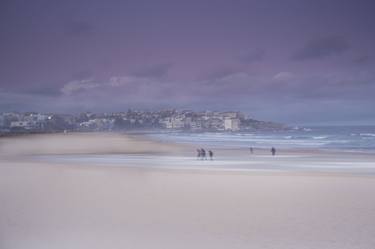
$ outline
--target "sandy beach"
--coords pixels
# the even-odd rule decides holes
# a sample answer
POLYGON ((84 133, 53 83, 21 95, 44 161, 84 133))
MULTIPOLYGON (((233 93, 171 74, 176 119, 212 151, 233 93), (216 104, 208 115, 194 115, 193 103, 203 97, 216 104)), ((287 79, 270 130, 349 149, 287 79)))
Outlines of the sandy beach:
POLYGON ((151 141, 144 137, 105 133, 24 136, 0 139, 0 249, 85 248, 251 248, 310 249, 314 248, 361 249, 375 249, 375 177, 372 173, 373 155, 365 154, 313 151, 283 151, 274 158, 265 150, 260 150, 252 158, 243 150, 215 150, 215 161, 200 161, 195 159, 195 147, 188 145, 181 145, 151 141), (359 165, 364 171, 353 173, 349 170, 310 170, 326 164, 335 167, 359 165), (112 157, 110 163, 98 160, 94 163, 88 159, 99 155, 102 159, 106 154, 112 157), (294 170, 304 165, 309 165, 308 170, 294 170), (275 170, 278 164, 286 169, 281 171, 275 170), (230 157, 242 159, 232 163, 230 157), (249 163, 243 163, 244 158, 248 158, 249 163))

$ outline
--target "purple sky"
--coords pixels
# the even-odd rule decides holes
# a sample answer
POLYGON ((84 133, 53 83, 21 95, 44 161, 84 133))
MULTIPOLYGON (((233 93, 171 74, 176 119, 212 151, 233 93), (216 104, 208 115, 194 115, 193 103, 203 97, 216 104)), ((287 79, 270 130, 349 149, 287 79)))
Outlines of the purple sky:
POLYGON ((129 108, 144 109, 157 109, 167 107, 201 110, 241 110, 256 118, 298 124, 375 124, 375 1, 318 0, 252 1, 165 0, 103 1, 89 0, 39 1, 1 0, 0 5, 0 111, 52 111, 56 112, 103 111, 121 111, 129 108))

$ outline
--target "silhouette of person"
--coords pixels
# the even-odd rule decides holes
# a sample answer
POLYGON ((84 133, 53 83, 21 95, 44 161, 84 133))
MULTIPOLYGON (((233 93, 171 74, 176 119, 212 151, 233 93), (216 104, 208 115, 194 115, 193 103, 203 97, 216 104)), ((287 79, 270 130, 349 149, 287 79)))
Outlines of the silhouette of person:
POLYGON ((213 153, 210 149, 208 153, 209 153, 210 160, 213 160, 213 153))
POLYGON ((201 160, 205 160, 206 158, 206 152, 202 147, 201 149, 201 160))
POLYGON ((253 154, 253 147, 250 147, 250 153, 253 154))
POLYGON ((197 149, 197 159, 199 160, 201 156, 201 150, 199 149, 197 149))
POLYGON ((276 150, 273 146, 271 149, 272 156, 275 156, 276 152, 276 150))

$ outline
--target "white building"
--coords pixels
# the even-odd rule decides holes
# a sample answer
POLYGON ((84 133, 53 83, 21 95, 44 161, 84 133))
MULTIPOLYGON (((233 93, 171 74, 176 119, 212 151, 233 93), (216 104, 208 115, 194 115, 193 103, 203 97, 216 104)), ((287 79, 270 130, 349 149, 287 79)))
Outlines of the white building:
POLYGON ((165 128, 170 129, 183 129, 185 127, 185 123, 184 119, 180 118, 173 117, 171 118, 167 118, 163 120, 160 122, 165 128))
POLYGON ((184 127, 188 129, 190 129, 192 124, 192 118, 190 117, 186 117, 184 120, 184 127))
POLYGON ((35 125, 35 124, 29 121, 12 121, 10 125, 10 128, 15 128, 32 129, 35 125))
POLYGON ((159 124, 161 124, 164 128, 168 129, 172 129, 173 128, 171 119, 169 118, 163 118, 165 119, 161 119, 159 120, 159 124))
POLYGON ((173 129, 183 129, 185 126, 185 121, 181 118, 172 118, 172 125, 173 129))
POLYGON ((224 126, 225 130, 236 131, 240 130, 240 120, 235 118, 228 118, 224 120, 224 126))
POLYGON ((113 126, 114 121, 113 120, 103 119, 92 119, 85 122, 80 123, 80 127, 83 128, 99 130, 110 130, 113 126))

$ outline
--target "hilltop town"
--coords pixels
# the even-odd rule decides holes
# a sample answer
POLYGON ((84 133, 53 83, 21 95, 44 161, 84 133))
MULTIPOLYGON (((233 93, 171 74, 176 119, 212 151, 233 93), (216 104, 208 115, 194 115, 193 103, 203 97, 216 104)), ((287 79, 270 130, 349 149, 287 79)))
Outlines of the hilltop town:
POLYGON ((206 131, 246 131, 269 130, 279 130, 288 129, 284 125, 271 122, 260 121, 246 117, 242 112, 221 112, 211 111, 197 112, 188 110, 180 111, 172 109, 173 110, 147 111, 142 111, 128 110, 127 112, 107 113, 92 113, 88 112, 82 113, 76 115, 70 114, 38 113, 32 112, 21 113, 15 112, 0 113, 0 133, 4 134, 11 133, 39 133, 62 132, 81 131, 85 132, 94 131, 118 131, 161 130, 176 130, 197 132, 206 131))

